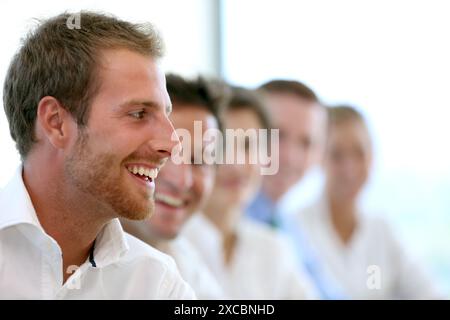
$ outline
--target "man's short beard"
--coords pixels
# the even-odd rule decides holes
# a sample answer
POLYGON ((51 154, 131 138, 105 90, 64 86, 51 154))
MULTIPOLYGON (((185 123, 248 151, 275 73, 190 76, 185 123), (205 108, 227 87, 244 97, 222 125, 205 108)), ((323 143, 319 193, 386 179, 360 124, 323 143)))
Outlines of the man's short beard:
POLYGON ((97 153, 89 147, 88 136, 84 129, 80 129, 78 138, 72 154, 68 157, 65 163, 65 175, 66 182, 72 185, 78 192, 76 193, 83 197, 78 201, 85 202, 90 199, 98 210, 103 210, 99 214, 104 215, 108 215, 112 218, 121 217, 133 220, 142 220, 151 216, 155 210, 154 195, 146 201, 143 195, 132 194, 124 184, 120 168, 121 164, 112 153, 97 153))

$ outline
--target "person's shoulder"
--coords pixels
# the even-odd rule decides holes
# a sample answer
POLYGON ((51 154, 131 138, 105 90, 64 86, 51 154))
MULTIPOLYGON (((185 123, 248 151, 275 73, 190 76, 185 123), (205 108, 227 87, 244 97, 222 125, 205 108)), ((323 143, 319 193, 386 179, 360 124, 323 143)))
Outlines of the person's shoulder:
POLYGON ((294 224, 298 227, 300 227, 305 231, 304 229, 314 229, 323 227, 323 222, 324 216, 327 212, 326 205, 321 197, 315 201, 308 204, 298 210, 290 216, 289 222, 294 224))
POLYGON ((282 247, 284 247, 287 240, 286 236, 282 233, 265 224, 258 221, 254 221, 244 217, 240 223, 241 236, 249 241, 249 242, 258 243, 261 248, 265 248, 265 250, 275 249, 282 247))
POLYGON ((240 231, 244 233, 249 234, 252 236, 260 238, 269 238, 274 236, 276 232, 268 225, 259 221, 254 220, 246 217, 243 217, 240 222, 239 229, 240 231))
POLYGON ((188 240, 185 235, 179 235, 176 239, 172 241, 172 244, 171 248, 178 253, 180 253, 186 256, 196 256, 198 255, 197 251, 193 245, 188 240))
POLYGON ((210 247, 211 243, 213 246, 217 245, 220 241, 221 236, 219 231, 207 217, 205 217, 203 213, 199 212, 194 214, 184 226, 181 235, 187 239, 190 243, 197 247, 210 247))
POLYGON ((407 249, 402 234, 391 222, 387 217, 380 213, 363 212, 365 213, 360 213, 360 220, 362 224, 360 228, 362 237, 364 237, 368 243, 370 243, 379 248, 383 248, 384 252, 386 253, 390 252, 391 255, 396 256, 400 252, 406 253, 407 249))
POLYGON ((184 262, 188 262, 189 264, 193 264, 197 263, 197 261, 201 260, 200 255, 197 250, 195 246, 187 239, 185 235, 180 235, 175 239, 170 242, 168 254, 172 257, 180 270, 181 274, 182 271, 180 267, 180 263, 184 265, 184 262))
POLYGON ((160 289, 158 294, 158 298, 163 299, 190 299, 195 298, 195 294, 190 287, 182 278, 173 258, 143 242, 130 234, 125 233, 125 238, 129 248, 120 261, 119 264, 123 267, 131 268, 129 271, 143 283, 155 282, 159 284, 160 289))
POLYGON ((363 224, 364 228, 380 236, 391 236, 394 232, 391 224, 386 217, 381 214, 374 213, 368 212, 362 212, 359 217, 363 224))
POLYGON ((225 295, 217 280, 213 275, 211 271, 197 250, 184 236, 181 235, 171 242, 171 253, 180 271, 181 276, 191 285, 200 299, 221 299, 225 297, 225 295))
POLYGON ((133 272, 146 272, 151 269, 154 274, 158 274, 163 278, 176 280, 179 273, 174 259, 170 256, 145 243, 137 238, 125 232, 126 241, 129 247, 127 251, 122 257, 119 263, 123 266, 126 266, 133 269, 133 272))

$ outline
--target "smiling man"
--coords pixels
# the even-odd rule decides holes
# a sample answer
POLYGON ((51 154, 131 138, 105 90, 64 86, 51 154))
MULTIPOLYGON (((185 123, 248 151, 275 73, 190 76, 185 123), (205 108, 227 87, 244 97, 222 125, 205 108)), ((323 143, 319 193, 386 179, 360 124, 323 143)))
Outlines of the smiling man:
POLYGON ((117 299, 172 299, 191 298, 195 296, 191 288, 180 276, 172 259, 124 232, 117 218, 122 217, 135 220, 145 219, 153 214, 155 179, 160 169, 170 156, 173 148, 179 144, 169 117, 171 106, 165 83, 165 77, 158 62, 163 53, 161 40, 151 26, 135 25, 109 16, 87 12, 80 12, 81 29, 71 29, 66 26, 72 15, 62 14, 44 22, 29 35, 12 61, 4 85, 4 106, 12 135, 22 159, 22 164, 10 182, 0 194, 0 298, 117 299))
POLYGON ((224 96, 221 89, 214 90, 202 77, 192 80, 188 80, 176 75, 167 75, 167 88, 173 104, 173 111, 170 118, 177 130, 181 130, 189 135, 191 139, 183 142, 184 149, 182 153, 183 161, 178 162, 169 160, 160 173, 157 181, 155 197, 156 201, 156 212, 154 216, 144 221, 133 221, 122 219, 125 230, 149 244, 172 256, 175 260, 182 276, 193 288, 200 299, 211 299, 224 298, 223 292, 197 251, 180 233, 186 223, 193 214, 202 209, 211 192, 215 174, 215 165, 209 165, 200 159, 202 163, 195 164, 194 157, 196 153, 202 155, 209 142, 200 135, 196 134, 196 124, 201 124, 202 134, 209 130, 218 130, 220 122, 219 109, 224 96))

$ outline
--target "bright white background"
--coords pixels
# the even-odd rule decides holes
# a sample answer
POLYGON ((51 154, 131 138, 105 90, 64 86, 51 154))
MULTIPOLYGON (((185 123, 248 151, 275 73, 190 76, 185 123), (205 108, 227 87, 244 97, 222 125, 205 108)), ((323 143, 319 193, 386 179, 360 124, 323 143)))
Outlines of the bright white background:
MULTIPOLYGON (((289 1, 285 0, 224 0, 223 5, 224 23, 223 54, 225 58, 223 66, 225 78, 234 83, 254 87, 275 77, 299 79, 312 87, 326 103, 350 103, 356 105, 369 120, 376 144, 376 161, 372 179, 364 198, 364 204, 377 214, 383 214, 394 223, 413 251, 424 258, 440 278, 450 297, 450 146, 448 141, 450 134, 450 3, 446 1, 381 0, 376 1, 340 0, 289 1)), ((317 187, 317 174, 309 180, 317 187)), ((290 200, 294 203, 299 194, 294 192, 290 200)))
MULTIPOLYGON (((215 0, 159 0, 98 1, 2 0, 0 4, 0 82, 1 88, 10 59, 19 46, 19 40, 34 23, 32 18, 43 18, 68 10, 90 9, 110 12, 130 21, 152 21, 163 34, 167 46, 166 69, 186 75, 201 73, 213 74, 221 70, 226 79, 236 84, 254 87, 274 77, 298 79, 312 86, 326 103, 348 102, 357 105, 368 118, 376 143, 376 161, 372 180, 364 198, 365 205, 391 219, 413 250, 429 264, 450 294, 450 148, 447 140, 450 136, 448 121, 450 114, 450 10, 447 0, 390 0, 336 0, 222 0, 222 48, 217 46, 216 17, 213 12, 215 0), (222 59, 220 69, 217 59, 220 48, 222 59)), ((18 163, 19 159, 9 135, 7 122, 1 107, 0 116, 0 189, 8 181, 18 163)), ((310 178, 312 186, 321 186, 316 174, 310 178)), ((295 203, 295 196, 289 199, 295 203)))

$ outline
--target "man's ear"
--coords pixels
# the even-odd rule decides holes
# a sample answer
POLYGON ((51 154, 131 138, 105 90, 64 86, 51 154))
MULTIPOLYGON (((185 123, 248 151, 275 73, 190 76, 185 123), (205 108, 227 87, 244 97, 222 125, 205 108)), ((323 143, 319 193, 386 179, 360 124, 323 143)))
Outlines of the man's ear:
POLYGON ((61 149, 68 145, 70 141, 70 129, 74 121, 69 113, 57 99, 51 96, 44 96, 39 102, 37 110, 37 121, 40 126, 40 130, 42 133, 55 148, 61 149))

